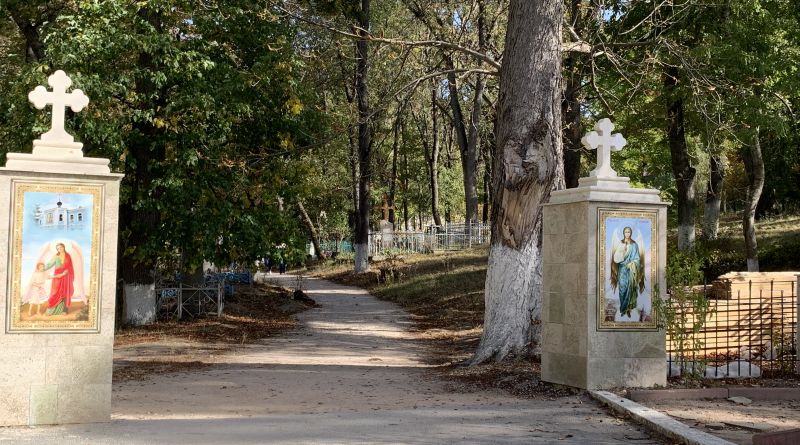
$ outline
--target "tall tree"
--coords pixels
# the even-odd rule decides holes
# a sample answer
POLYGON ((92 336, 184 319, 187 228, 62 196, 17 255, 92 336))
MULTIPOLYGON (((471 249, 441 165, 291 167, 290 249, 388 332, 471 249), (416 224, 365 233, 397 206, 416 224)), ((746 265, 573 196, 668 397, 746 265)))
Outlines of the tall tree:
MULTIPOLYGON (((564 95, 562 105, 562 114, 564 134, 564 148, 563 152, 564 162, 565 184, 567 188, 577 187, 580 174, 582 147, 581 140, 583 136, 582 119, 582 109, 583 97, 582 90, 584 85, 583 60, 586 55, 576 51, 569 51, 566 55, 564 61, 564 95)), ((591 9, 584 6, 583 0, 569 0, 569 21, 571 29, 580 37, 584 37, 585 29, 584 14, 589 14, 583 9, 591 9)))
POLYGON ((725 172, 725 166, 719 154, 713 153, 709 157, 709 176, 706 195, 704 213, 704 222, 703 237, 708 240, 714 240, 718 238, 719 222, 723 190, 723 184, 725 172))
POLYGON ((694 221, 696 169, 692 166, 686 136, 685 125, 684 101, 678 92, 679 72, 678 67, 666 66, 664 73, 664 95, 666 99, 667 115, 667 139, 670 149, 672 170, 677 186, 678 240, 678 249, 685 252, 693 249, 695 241, 695 226, 694 221))
POLYGON ((743 159, 745 166, 745 170, 747 177, 747 198, 745 204, 745 210, 743 216, 743 233, 746 247, 745 251, 748 272, 759 272, 758 247, 756 235, 755 221, 756 209, 763 190, 765 176, 764 163, 761 148, 759 129, 756 128, 752 139, 752 143, 744 147, 743 159))
POLYGON ((542 224, 541 204, 547 202, 553 188, 563 188, 563 174, 561 116, 561 26, 563 17, 561 0, 544 0, 537 2, 525 0, 511 0, 500 81, 500 93, 498 101, 497 148, 494 166, 494 192, 492 214, 492 237, 485 289, 484 332, 471 363, 479 363, 492 359, 499 360, 512 352, 522 352, 531 339, 538 343, 541 332, 537 321, 541 317, 542 285, 541 242, 542 224))
POLYGON ((431 211, 432 217, 436 226, 442 227, 442 221, 439 210, 439 168, 438 164, 440 153, 440 144, 437 105, 437 82, 434 78, 432 82, 430 101, 431 128, 428 132, 424 114, 417 118, 417 124, 422 141, 427 167, 429 179, 431 211))
POLYGON ((354 270, 358 273, 368 272, 369 268, 369 228, 371 204, 370 186, 371 174, 371 158, 372 144, 370 124, 370 112, 368 93, 368 35, 370 28, 370 0, 361 0, 360 9, 357 13, 358 34, 362 37, 355 41, 356 55, 356 86, 355 90, 358 110, 358 134, 359 196, 356 221, 356 232, 354 238, 355 260, 354 270))

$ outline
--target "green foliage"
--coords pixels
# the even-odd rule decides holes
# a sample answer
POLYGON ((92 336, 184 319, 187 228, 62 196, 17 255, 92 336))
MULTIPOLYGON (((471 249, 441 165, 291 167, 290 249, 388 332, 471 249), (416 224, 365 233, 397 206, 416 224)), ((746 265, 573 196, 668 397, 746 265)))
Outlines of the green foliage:
POLYGON ((703 277, 702 269, 704 258, 695 251, 688 253, 678 251, 674 249, 669 252, 667 264, 667 283, 668 289, 672 290, 678 287, 686 287, 702 283, 703 277))
POLYGON ((674 346, 675 354, 672 358, 680 364, 682 375, 698 378, 706 367, 702 358, 698 359, 697 354, 704 346, 702 339, 697 335, 701 330, 713 312, 709 301, 702 292, 694 292, 690 286, 702 278, 701 266, 703 260, 695 253, 683 253, 675 251, 670 253, 667 266, 667 280, 669 291, 669 299, 658 298, 654 299, 654 307, 658 315, 658 324, 660 329, 665 329, 670 340, 674 346))
POLYGON ((185 267, 192 268, 205 258, 220 264, 246 261, 261 255, 273 245, 287 243, 290 258, 301 258, 304 241, 295 218, 280 208, 279 200, 290 204, 308 172, 300 156, 323 122, 319 110, 305 105, 316 101, 316 93, 303 82, 304 63, 293 43, 297 34, 294 26, 271 15, 267 2, 243 0, 197 4, 178 1, 102 1, 65 3, 51 22, 39 28, 46 57, 34 63, 22 63, 18 56, 16 70, 5 70, 0 84, 7 93, 0 100, 0 131, 3 153, 28 145, 34 134, 46 130, 50 121, 44 113, 33 113, 25 94, 55 69, 64 69, 91 98, 89 109, 70 118, 73 133, 84 143, 87 155, 109 157, 115 170, 125 173, 121 193, 121 237, 126 243, 121 251, 124 264, 150 265, 160 256, 182 255, 185 267))

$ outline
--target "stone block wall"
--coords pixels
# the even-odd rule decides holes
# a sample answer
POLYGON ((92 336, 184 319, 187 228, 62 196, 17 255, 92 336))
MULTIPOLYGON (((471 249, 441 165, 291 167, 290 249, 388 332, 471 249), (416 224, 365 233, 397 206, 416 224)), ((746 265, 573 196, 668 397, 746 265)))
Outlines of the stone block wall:
MULTIPOLYGON (((598 331, 597 326, 597 246, 598 208, 653 208, 653 204, 614 203, 584 200, 576 202, 552 204, 545 207, 543 221, 543 278, 544 288, 543 309, 542 380, 583 388, 595 389, 627 386, 646 387, 666 384, 665 335, 663 331, 598 331)), ((666 234, 666 205, 656 205, 659 210, 659 233, 663 247, 666 234)), ((659 288, 664 290, 663 272, 666 259, 665 248, 659 250, 659 288)))
POLYGON ((116 280, 116 262, 118 221, 117 217, 119 176, 64 175, 10 171, 4 168, 0 173, 0 250, 3 254, 0 261, 0 286, 4 293, 0 299, 0 398, 0 426, 97 422, 108 421, 110 415, 116 280), (9 302, 10 284, 7 264, 10 260, 11 178, 17 179, 104 183, 104 217, 101 242, 100 281, 99 332, 63 333, 36 332, 8 333, 7 306, 9 302))

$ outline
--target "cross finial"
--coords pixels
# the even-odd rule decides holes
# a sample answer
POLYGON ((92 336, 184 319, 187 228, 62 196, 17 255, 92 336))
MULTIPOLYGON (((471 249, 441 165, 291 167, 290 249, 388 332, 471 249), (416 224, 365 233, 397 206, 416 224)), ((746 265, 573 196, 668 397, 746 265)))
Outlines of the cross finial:
POLYGON ((611 151, 620 151, 628 143, 620 133, 612 134, 615 125, 608 118, 604 118, 597 122, 593 131, 586 134, 581 141, 584 146, 591 150, 597 150, 597 165, 595 169, 590 172, 590 177, 604 178, 613 177, 617 177, 616 173, 611 167, 611 151))
POLYGON ((64 130, 65 107, 69 107, 77 113, 88 105, 89 99, 79 88, 67 93, 67 89, 72 85, 72 81, 61 69, 48 77, 48 83, 53 89, 52 93, 43 86, 37 86, 28 96, 30 102, 38 109, 42 109, 48 105, 52 105, 52 122, 51 129, 42 135, 40 141, 35 141, 34 145, 44 145, 52 147, 62 146, 66 148, 80 148, 81 144, 75 143, 73 137, 64 130))

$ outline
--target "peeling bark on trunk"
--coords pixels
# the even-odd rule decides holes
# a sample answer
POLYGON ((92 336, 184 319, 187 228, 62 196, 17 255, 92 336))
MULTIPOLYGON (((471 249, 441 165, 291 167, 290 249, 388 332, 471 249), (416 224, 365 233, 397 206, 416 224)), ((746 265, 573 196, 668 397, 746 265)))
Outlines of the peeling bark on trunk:
POLYGON ((562 12, 562 2, 558 0, 544 0, 537 2, 525 0, 511 0, 498 99, 497 151, 495 156, 492 219, 492 242, 486 279, 484 329, 479 346, 471 361, 474 365, 491 359, 500 360, 510 353, 523 353, 532 339, 536 350, 540 337, 540 318, 542 295, 540 254, 542 221, 541 204, 547 202, 554 187, 563 187, 563 174, 561 118, 561 56, 560 51, 562 12))
POLYGON ((672 170, 677 186, 678 240, 678 249, 684 253, 694 248, 695 238, 694 213, 695 197, 695 186, 696 170, 691 165, 685 134, 685 129, 683 101, 676 90, 678 83, 678 69, 674 67, 666 67, 664 75, 664 85, 667 101, 667 116, 668 120, 667 135, 670 149, 672 170))
MULTIPOLYGON (((354 239, 355 251, 355 273, 361 273, 369 271, 368 253, 369 233, 369 218, 371 209, 370 192, 371 167, 370 162, 372 144, 370 130, 370 111, 368 103, 368 86, 367 82, 368 70, 368 42, 366 38, 356 40, 356 94, 359 120, 358 125, 358 154, 359 176, 359 202, 356 221, 356 231, 354 239)), ((359 33, 369 32, 370 24, 370 0, 361 0, 361 9, 358 22, 360 29, 359 33)))
POLYGON ((763 190, 765 178, 764 164, 760 144, 760 138, 758 129, 756 129, 752 145, 745 148, 743 159, 748 182, 747 196, 747 200, 743 217, 743 231, 745 244, 747 267, 749 272, 759 272, 758 249, 756 234, 755 221, 756 210, 763 190))
POLYGON ((709 178, 705 202, 704 215, 704 228, 703 232, 704 236, 707 240, 717 240, 718 234, 723 182, 725 172, 723 163, 718 155, 711 155, 709 161, 709 178))

